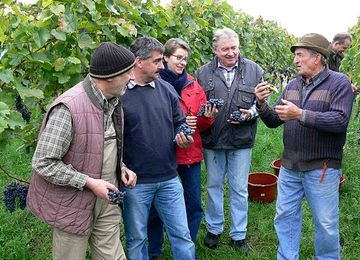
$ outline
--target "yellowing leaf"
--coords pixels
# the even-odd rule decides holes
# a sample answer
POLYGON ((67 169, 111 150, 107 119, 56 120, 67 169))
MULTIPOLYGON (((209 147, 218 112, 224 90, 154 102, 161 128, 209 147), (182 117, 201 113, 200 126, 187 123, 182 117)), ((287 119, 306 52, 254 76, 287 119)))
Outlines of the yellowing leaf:
POLYGON ((62 71, 64 69, 66 62, 64 58, 57 58, 59 59, 55 60, 54 65, 55 71, 62 71))
POLYGON ((45 8, 46 8, 53 3, 53 0, 43 0, 42 3, 42 7, 45 8))

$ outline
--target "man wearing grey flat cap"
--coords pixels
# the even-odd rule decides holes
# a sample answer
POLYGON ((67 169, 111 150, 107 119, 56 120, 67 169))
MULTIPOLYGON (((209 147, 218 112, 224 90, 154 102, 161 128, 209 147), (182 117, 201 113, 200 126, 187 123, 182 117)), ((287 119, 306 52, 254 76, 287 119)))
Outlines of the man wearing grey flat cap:
POLYGON ((329 43, 324 36, 315 33, 311 33, 303 36, 291 49, 295 56, 294 60, 298 73, 297 77, 289 81, 276 104, 272 108, 268 105, 267 98, 270 94, 268 82, 264 82, 257 85, 255 90, 257 101, 257 109, 260 117, 267 127, 275 128, 283 124, 284 128, 283 140, 284 148, 278 182, 278 193, 276 206, 275 227, 279 241, 279 246, 277 252, 277 259, 299 259, 302 217, 301 206, 302 201, 305 197, 311 210, 314 221, 315 231, 315 259, 340 259, 339 230, 339 182, 341 174, 341 164, 347 129, 351 113, 353 101, 353 96, 349 79, 343 74, 329 70, 326 65, 326 61, 329 55, 328 49, 329 43))
POLYGON ((53 259, 85 259, 88 241, 90 241, 93 259, 126 259, 120 240, 120 210, 118 206, 109 204, 110 199, 107 193, 111 190, 116 191, 120 184, 130 187, 134 187, 137 179, 136 174, 127 168, 122 162, 123 111, 118 97, 125 92, 127 84, 132 76, 132 71, 135 64, 135 57, 130 51, 122 46, 109 42, 104 42, 96 49, 91 59, 90 72, 85 79, 64 93, 55 100, 46 114, 42 125, 32 163, 33 173, 27 199, 29 209, 33 214, 53 228, 53 259))

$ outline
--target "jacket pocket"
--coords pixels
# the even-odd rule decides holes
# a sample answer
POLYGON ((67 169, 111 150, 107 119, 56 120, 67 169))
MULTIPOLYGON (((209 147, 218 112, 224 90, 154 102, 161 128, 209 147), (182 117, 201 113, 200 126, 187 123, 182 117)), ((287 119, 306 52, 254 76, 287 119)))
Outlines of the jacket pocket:
POLYGON ((246 109, 250 109, 253 104, 254 104, 255 98, 255 92, 253 87, 251 87, 244 85, 239 85, 237 87, 234 100, 238 110, 239 108, 246 109))

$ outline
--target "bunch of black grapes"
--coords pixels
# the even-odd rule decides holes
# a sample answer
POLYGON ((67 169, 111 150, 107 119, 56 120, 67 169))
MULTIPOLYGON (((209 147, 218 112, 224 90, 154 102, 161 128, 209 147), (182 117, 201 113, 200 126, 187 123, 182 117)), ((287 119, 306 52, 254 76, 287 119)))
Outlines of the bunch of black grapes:
POLYGON ((29 123, 31 118, 31 112, 29 112, 27 108, 24 104, 23 100, 21 98, 19 94, 16 98, 16 103, 15 101, 17 111, 21 113, 22 117, 26 122, 27 123, 29 123))
POLYGON ((10 213, 14 212, 16 208, 16 200, 18 197, 19 203, 19 208, 23 210, 26 206, 26 201, 29 185, 25 184, 25 185, 20 184, 16 182, 11 183, 5 187, 4 194, 4 202, 7 208, 10 213))
POLYGON ((119 205, 117 206, 122 207, 123 203, 123 200, 126 192, 124 191, 116 190, 112 190, 108 189, 108 196, 110 200, 110 203, 114 205, 119 205))
POLYGON ((224 100, 222 99, 211 99, 209 100, 205 103, 202 104, 198 112, 197 116, 199 117, 204 115, 205 111, 205 107, 210 104, 212 105, 216 105, 216 108, 221 108, 224 104, 224 100))
POLYGON ((178 129, 178 133, 183 132, 184 134, 184 135, 188 136, 192 136, 193 132, 193 131, 189 126, 187 123, 183 123, 178 129))
POLYGON ((235 111, 231 113, 230 116, 229 120, 232 121, 238 122, 242 122, 245 121, 245 116, 239 111, 235 111))

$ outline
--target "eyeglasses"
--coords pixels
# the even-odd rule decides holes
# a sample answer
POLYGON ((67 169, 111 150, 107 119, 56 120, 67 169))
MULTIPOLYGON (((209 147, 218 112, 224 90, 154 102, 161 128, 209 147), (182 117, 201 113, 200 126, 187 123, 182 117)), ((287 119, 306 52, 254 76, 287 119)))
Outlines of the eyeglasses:
POLYGON ((178 62, 182 62, 183 61, 187 62, 188 61, 188 57, 184 56, 186 57, 179 55, 172 55, 170 56, 174 56, 178 62))

